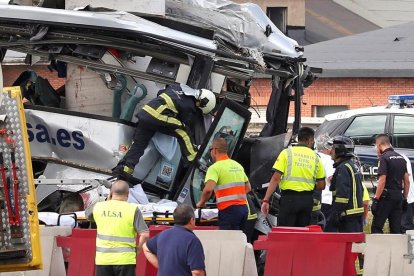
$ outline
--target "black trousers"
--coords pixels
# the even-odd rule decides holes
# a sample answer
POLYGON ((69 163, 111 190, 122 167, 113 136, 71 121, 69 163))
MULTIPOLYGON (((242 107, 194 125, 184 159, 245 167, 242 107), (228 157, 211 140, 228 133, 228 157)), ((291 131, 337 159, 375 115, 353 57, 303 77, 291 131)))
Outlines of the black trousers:
POLYGON ((388 190, 387 196, 385 198, 381 198, 379 202, 378 202, 376 214, 374 216, 371 228, 371 233, 383 233, 383 227, 387 218, 389 222, 390 233, 395 234, 400 234, 401 232, 402 203, 403 199, 401 191, 397 190, 388 190))
POLYGON ((402 228, 404 232, 407 230, 414 230, 413 217, 414 219, 414 203, 411 203, 407 205, 407 210, 403 213, 402 218, 402 228))
POLYGON ((332 210, 332 205, 330 204, 326 204, 322 203, 321 210, 323 214, 324 214, 327 221, 325 228, 324 227, 324 232, 337 232, 338 230, 338 228, 332 225, 329 220, 331 216, 332 210))
POLYGON ((278 216, 277 221, 278 226, 283 226, 302 227, 310 225, 311 216, 313 204, 313 197, 312 192, 290 192, 282 191, 282 195, 279 204, 279 212, 278 216))
POLYGON ((134 134, 133 141, 132 145, 122 160, 118 163, 117 167, 122 167, 126 165, 131 168, 134 168, 139 161, 148 145, 151 139, 156 132, 160 132, 164 134, 176 137, 179 144, 182 155, 189 161, 191 161, 195 158, 196 151, 193 144, 193 140, 183 126, 179 127, 176 125, 172 124, 149 117, 148 119, 139 121, 134 134))
POLYGON ((363 232, 363 220, 362 215, 357 215, 353 216, 346 216, 342 218, 338 227, 338 232, 343 233, 356 233, 363 232))
POLYGON ((249 219, 251 220, 247 220, 247 221, 243 229, 242 229, 246 236, 249 243, 253 244, 254 240, 254 235, 255 225, 257 221, 257 219, 249 219))
POLYGON ((134 276, 137 274, 136 273, 135 269, 136 265, 96 265, 95 270, 95 275, 98 276, 134 276))

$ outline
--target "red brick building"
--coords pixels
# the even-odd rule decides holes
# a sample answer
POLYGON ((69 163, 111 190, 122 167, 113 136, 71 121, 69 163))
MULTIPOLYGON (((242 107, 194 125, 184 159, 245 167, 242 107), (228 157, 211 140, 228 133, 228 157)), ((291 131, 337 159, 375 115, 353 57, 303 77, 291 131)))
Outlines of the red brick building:
MULTIPOLYGON (((352 109, 373 106, 385 105, 387 102, 387 96, 395 94, 414 94, 414 75, 413 78, 321 78, 314 82, 313 85, 305 89, 305 94, 303 98, 302 113, 303 117, 320 117, 317 111, 324 107, 328 110, 328 107, 336 107, 339 109, 352 109)), ((270 79, 262 79, 254 81, 254 86, 251 90, 252 96, 252 103, 260 109, 264 109, 268 101, 271 91, 270 79)))
POLYGON ((60 88, 61 86, 65 84, 65 78, 57 78, 57 72, 49 70, 46 65, 37 65, 33 66, 27 65, 21 65, 11 62, 6 62, 3 64, 3 76, 4 86, 11 86, 16 79, 18 78, 21 73, 27 70, 35 71, 37 75, 42 77, 48 80, 52 86, 56 89, 60 88))

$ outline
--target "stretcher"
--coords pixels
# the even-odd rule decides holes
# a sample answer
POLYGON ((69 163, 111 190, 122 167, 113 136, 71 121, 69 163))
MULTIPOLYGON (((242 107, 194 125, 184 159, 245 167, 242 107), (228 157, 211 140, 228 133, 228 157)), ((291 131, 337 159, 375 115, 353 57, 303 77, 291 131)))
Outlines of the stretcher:
MULTIPOLYGON (((149 225, 167 224, 170 225, 174 224, 173 213, 177 206, 177 202, 163 200, 158 203, 151 203, 143 205, 137 204, 144 218, 145 222, 149 225)), ((39 212, 38 216, 40 223, 50 226, 69 226, 74 228, 79 224, 77 223, 87 221, 85 211, 80 211, 66 214, 60 214, 52 212, 39 212)), ((213 225, 217 223, 218 217, 218 209, 214 208, 210 209, 197 209, 194 211, 197 225, 213 225)))

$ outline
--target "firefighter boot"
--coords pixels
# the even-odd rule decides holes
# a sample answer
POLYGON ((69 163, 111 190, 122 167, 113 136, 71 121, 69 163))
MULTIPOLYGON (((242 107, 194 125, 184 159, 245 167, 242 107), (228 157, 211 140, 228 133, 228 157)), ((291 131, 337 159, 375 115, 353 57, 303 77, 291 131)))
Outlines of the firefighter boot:
POLYGON ((117 179, 123 180, 127 182, 128 182, 129 186, 132 187, 137 184, 141 183, 141 181, 133 176, 134 169, 126 165, 119 165, 112 169, 112 171, 113 175, 117 177, 117 179))

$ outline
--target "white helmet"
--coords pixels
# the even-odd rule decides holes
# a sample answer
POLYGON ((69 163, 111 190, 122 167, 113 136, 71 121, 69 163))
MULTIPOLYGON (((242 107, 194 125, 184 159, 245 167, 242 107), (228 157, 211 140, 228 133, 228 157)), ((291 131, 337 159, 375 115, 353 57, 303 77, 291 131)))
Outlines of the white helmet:
POLYGON ((199 94, 198 99, 196 96, 197 102, 197 107, 201 109, 204 115, 209 113, 215 108, 216 104, 216 98, 214 94, 214 93, 209 90, 205 89, 201 89, 199 94))

